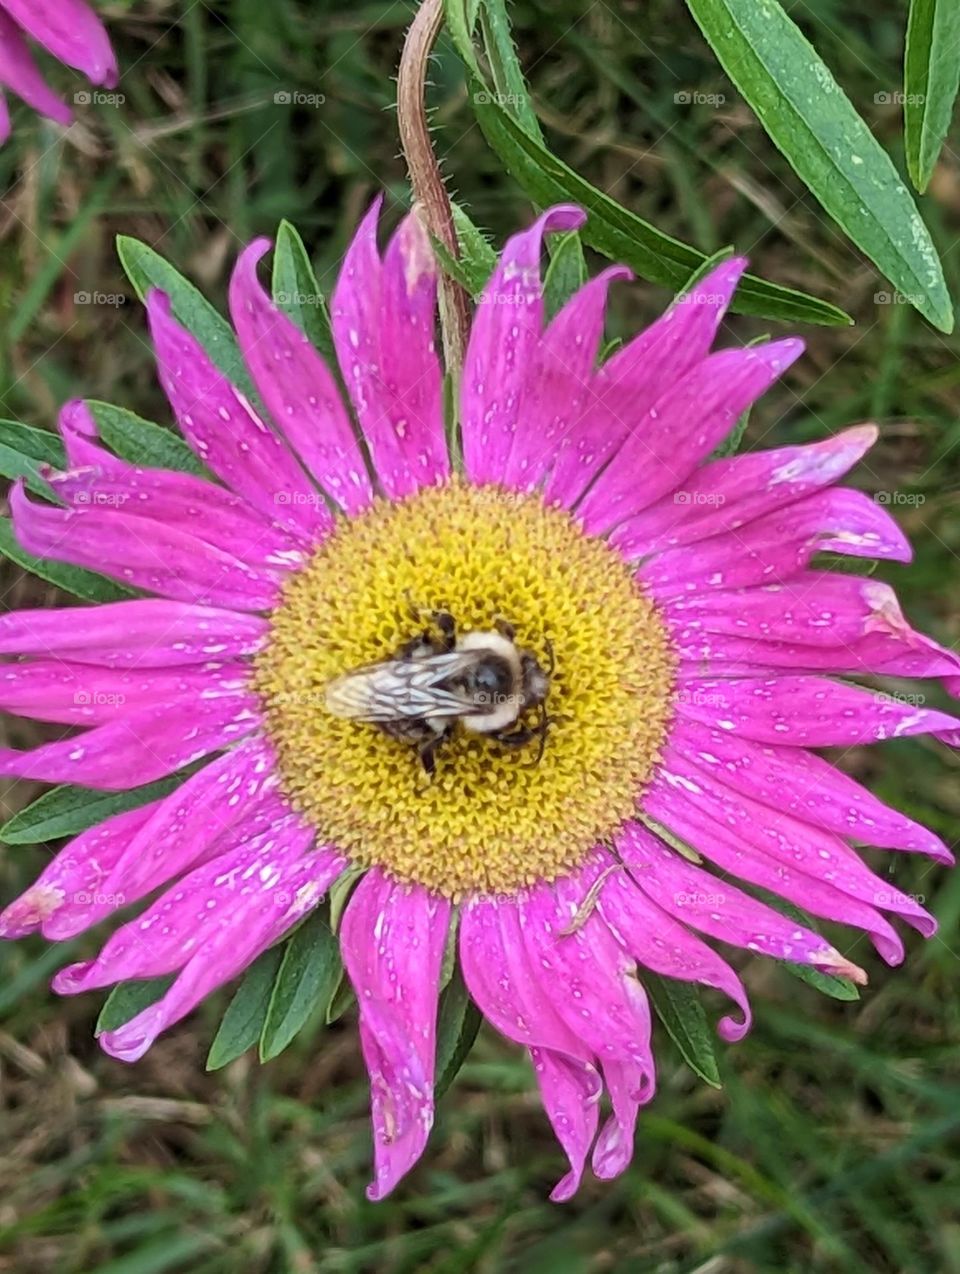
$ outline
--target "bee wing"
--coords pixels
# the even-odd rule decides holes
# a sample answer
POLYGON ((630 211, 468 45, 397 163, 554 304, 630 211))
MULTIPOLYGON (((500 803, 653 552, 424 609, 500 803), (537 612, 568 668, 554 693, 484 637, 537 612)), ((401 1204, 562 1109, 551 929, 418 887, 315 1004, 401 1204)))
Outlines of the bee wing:
POLYGON ((359 668, 331 682, 326 689, 326 706, 333 715, 372 723, 431 717, 456 718, 473 709, 472 702, 444 683, 475 665, 476 656, 454 651, 414 660, 391 660, 359 668))

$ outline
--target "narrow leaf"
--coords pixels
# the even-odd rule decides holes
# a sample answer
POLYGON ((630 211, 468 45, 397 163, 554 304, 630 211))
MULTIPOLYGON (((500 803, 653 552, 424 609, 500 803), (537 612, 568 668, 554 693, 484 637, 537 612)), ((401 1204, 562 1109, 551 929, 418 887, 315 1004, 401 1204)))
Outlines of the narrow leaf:
POLYGON ((141 418, 129 410, 95 400, 86 400, 102 439, 117 455, 135 465, 187 472, 202 475, 208 474, 205 467, 185 441, 170 429, 141 418))
POLYGON ((304 244, 297 230, 284 219, 279 225, 274 251, 271 287, 274 301, 301 329, 320 352, 329 367, 336 368, 337 364, 328 309, 304 244))
POLYGON ((121 235, 117 239, 117 251, 124 269, 142 301, 152 287, 169 295, 174 316, 199 342, 217 367, 250 398, 255 394, 231 327, 194 285, 182 276, 172 265, 145 243, 132 237, 121 235))
POLYGON ((16 540, 9 519, 0 518, 0 555, 7 558, 31 573, 63 590, 89 602, 105 602, 127 599, 134 595, 131 591, 114 582, 87 570, 49 559, 36 557, 23 549, 16 540))
MULTIPOLYGON (((847 978, 824 973, 808 965, 782 960, 781 965, 786 971, 827 996, 842 1001, 855 1001, 861 999, 857 985, 847 978)), ((752 890, 774 909, 817 933, 820 931, 816 922, 809 914, 778 895, 758 887, 752 890)))
POLYGON ((62 443, 55 433, 10 420, 0 420, 0 445, 7 447, 39 463, 45 463, 61 469, 65 463, 65 455, 62 443))
POLYGON ((642 980, 656 1014, 690 1068, 707 1083, 718 1089, 722 1086, 710 1028, 696 990, 691 984, 644 971, 642 980))
POLYGON ((586 282, 586 267, 578 233, 569 232, 561 235, 553 236, 555 244, 544 278, 544 301, 548 319, 554 316, 571 296, 586 282))
POLYGON ((206 1063, 207 1071, 218 1070, 242 1055, 259 1040, 267 1018, 272 989, 284 955, 284 947, 278 944, 264 952, 247 970, 224 1015, 210 1048, 206 1063))
POLYGON ((482 1019, 467 990, 460 971, 456 967, 439 1000, 437 1033, 435 1098, 439 1098, 450 1086, 465 1061, 476 1038, 482 1019))
POLYGON ((125 982, 117 984, 110 993, 101 1010, 95 1026, 95 1035, 98 1036, 107 1031, 115 1030, 129 1021, 160 998, 172 983, 175 975, 171 974, 150 979, 125 982))
MULTIPOLYGON (((470 38, 463 0, 446 0, 447 26, 466 68, 468 87, 476 116, 487 141, 532 201, 543 207, 558 202, 575 202, 589 213, 587 224, 579 231, 581 239, 614 261, 630 266, 639 277, 679 290, 693 272, 707 259, 705 254, 657 230, 585 180, 528 134, 487 89, 470 38)), ((827 324, 850 323, 849 317, 836 306, 746 274, 732 303, 734 311, 769 318, 827 324)))
POLYGON ((266 1017, 260 1037, 260 1059, 266 1063, 285 1049, 304 1025, 315 1009, 326 1011, 342 976, 342 967, 338 944, 323 913, 315 910, 296 930, 286 944, 282 962, 272 990, 266 1017))
POLYGON ((198 767, 193 765, 169 777, 119 793, 112 793, 65 785, 59 786, 45 793, 30 805, 13 816, 0 829, 0 840, 9 844, 37 844, 75 836, 113 815, 133 809, 170 794, 198 767))
POLYGON ((899 291, 937 328, 947 333, 953 329, 953 311, 936 250, 911 196, 889 158, 804 35, 775 0, 688 0, 689 8, 722 65, 775 144, 828 213, 899 291))
POLYGON ((948 130, 960 81, 960 6, 956 0, 911 0, 906 37, 903 108, 905 129, 905 147, 908 170, 915 187, 922 192, 927 188, 948 130))

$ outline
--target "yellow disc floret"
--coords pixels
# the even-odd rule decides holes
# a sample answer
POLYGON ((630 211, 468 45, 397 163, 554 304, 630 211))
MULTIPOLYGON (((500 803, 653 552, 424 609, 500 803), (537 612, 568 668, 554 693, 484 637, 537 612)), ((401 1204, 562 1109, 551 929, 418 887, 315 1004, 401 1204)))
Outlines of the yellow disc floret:
POLYGON ((658 757, 668 723, 675 663, 662 619, 621 558, 602 541, 586 537, 565 511, 545 507, 540 498, 455 481, 394 504, 379 502, 355 520, 344 520, 286 586, 273 616, 270 642, 257 659, 256 684, 265 701, 268 733, 278 752, 283 790, 298 810, 316 826, 320 842, 336 844, 361 866, 379 865, 394 876, 456 898, 468 892, 509 893, 572 869, 630 815, 658 757), (546 708, 552 720, 539 764, 536 744, 514 749, 460 728, 438 750, 435 778, 428 782, 414 747, 372 725, 334 717, 324 707, 327 683, 359 666, 390 658, 419 631, 410 606, 450 612, 460 632, 491 630, 499 617, 515 627, 517 644, 554 666, 546 708))

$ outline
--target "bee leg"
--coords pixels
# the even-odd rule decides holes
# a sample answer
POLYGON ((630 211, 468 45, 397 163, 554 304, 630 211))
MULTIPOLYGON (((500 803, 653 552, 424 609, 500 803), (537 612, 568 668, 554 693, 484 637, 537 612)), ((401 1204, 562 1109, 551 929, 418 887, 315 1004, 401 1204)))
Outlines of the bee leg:
POLYGON ((494 626, 496 631, 507 640, 511 642, 515 641, 516 631, 515 626, 508 621, 503 616, 497 615, 494 620, 494 626))
POLYGON ((419 790, 418 794, 423 794, 432 782, 436 772, 436 754, 440 746, 449 736, 451 732, 449 724, 437 729, 425 721, 421 723, 423 729, 432 731, 429 737, 423 738, 418 742, 417 751, 419 760, 427 777, 427 785, 419 790))
POLYGON ((456 645, 456 623, 453 616, 448 611, 433 611, 428 613, 431 621, 439 631, 441 649, 446 653, 453 651, 456 645))
POLYGON ((548 728, 558 718, 552 718, 548 716, 542 704, 538 709, 538 721, 536 726, 530 727, 520 727, 507 731, 497 731, 489 732, 488 737, 501 744, 513 748, 518 748, 527 745, 536 737, 539 741, 539 745, 536 758, 529 763, 532 767, 538 765, 542 759, 544 753, 548 728))

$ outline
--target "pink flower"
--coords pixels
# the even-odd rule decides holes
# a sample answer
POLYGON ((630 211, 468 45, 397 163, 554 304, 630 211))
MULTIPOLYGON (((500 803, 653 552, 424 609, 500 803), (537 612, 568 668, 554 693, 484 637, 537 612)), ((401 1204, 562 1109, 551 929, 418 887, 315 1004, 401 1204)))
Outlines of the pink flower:
POLYGON ((117 66, 105 29, 97 16, 84 0, 0 0, 0 144, 10 135, 10 121, 2 89, 10 89, 33 109, 61 124, 70 125, 72 112, 67 104, 46 85, 33 59, 25 37, 30 37, 59 61, 82 72, 92 84, 114 87, 118 78, 117 66))
POLYGON ((598 368, 609 269, 546 321, 539 273, 543 234, 580 225, 578 208, 555 207, 508 243, 478 305, 459 391, 459 429, 447 434, 435 333, 436 267, 417 219, 407 216, 380 256, 375 205, 350 246, 332 300, 333 339, 358 431, 331 372, 297 326, 270 301, 256 275, 266 239, 242 252, 229 289, 232 318, 259 403, 230 382, 154 291, 147 304, 162 384, 206 476, 137 468, 106 451, 83 403, 68 404, 59 422, 71 468, 48 476, 56 506, 13 491, 15 533, 26 550, 100 571, 152 596, 96 607, 20 612, 0 618, 0 695, 6 710, 88 730, 26 752, 0 751, 0 774, 118 791, 204 762, 172 795, 113 817, 70 842, 2 917, 3 933, 68 938, 137 900, 153 899, 109 938, 97 959, 63 969, 53 983, 64 994, 167 973, 178 975, 161 1000, 100 1040, 110 1055, 129 1061, 290 929, 350 867, 362 868, 338 928, 345 966, 358 998, 361 1044, 372 1082, 376 1199, 385 1196, 421 1155, 432 1123, 438 996, 454 942, 468 991, 489 1022, 530 1053, 546 1112, 571 1165, 552 1196, 570 1198, 586 1165, 611 1178, 630 1162, 637 1111, 656 1087, 644 971, 720 989, 736 1004, 719 1033, 734 1041, 750 1028, 748 1000, 736 972, 698 935, 863 982, 865 973, 820 935, 755 898, 754 887, 865 933, 891 965, 904 956, 892 914, 929 936, 933 917, 865 866, 851 842, 952 859, 942 842, 811 751, 922 733, 953 735, 960 720, 851 682, 858 675, 955 679, 960 658, 911 629, 885 583, 810 566, 815 552, 907 561, 911 550, 883 506, 837 483, 876 439, 868 425, 818 443, 712 460, 738 418, 802 352, 799 340, 708 352, 745 263, 728 260, 598 368), (502 744, 482 727, 439 730, 432 782, 417 757, 429 714, 467 684, 439 680, 440 659, 469 675, 460 636, 497 629, 548 682, 544 721, 517 680, 507 724, 527 732, 502 744), (352 687, 372 719, 329 712, 330 683, 365 666, 352 687), (613 1113, 597 1134, 601 1090, 608 1091, 613 1113), (457 629, 445 654, 443 617, 457 629))

